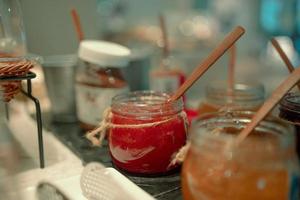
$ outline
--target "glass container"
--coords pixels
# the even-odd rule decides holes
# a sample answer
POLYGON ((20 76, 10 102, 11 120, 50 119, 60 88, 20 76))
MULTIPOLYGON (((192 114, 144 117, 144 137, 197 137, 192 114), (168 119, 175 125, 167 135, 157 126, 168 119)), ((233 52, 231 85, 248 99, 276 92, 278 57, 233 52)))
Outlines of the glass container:
POLYGON ((263 84, 238 83, 234 84, 234 91, 232 92, 228 91, 227 83, 224 81, 213 81, 207 85, 205 92, 205 99, 200 104, 198 108, 198 113, 201 115, 207 113, 216 112, 221 109, 225 109, 227 108, 233 110, 257 110, 264 101, 265 92, 263 84))
POLYGON ((25 33, 20 2, 17 0, 0 0, 0 57, 10 57, 25 56, 27 52, 25 33))
POLYGON ((128 92, 128 85, 121 72, 121 68, 126 67, 129 61, 130 50, 123 46, 113 43, 102 41, 91 41, 87 40, 80 43, 79 52, 80 63, 76 75, 76 99, 77 115, 83 129, 89 130, 94 128, 99 124, 102 119, 102 114, 110 105, 112 97, 118 94, 128 92))
POLYGON ((299 162, 296 156, 294 130, 292 126, 274 117, 268 117, 243 141, 238 146, 235 142, 236 137, 246 124, 250 122, 253 114, 249 112, 221 112, 219 113, 213 113, 202 116, 193 126, 191 136, 191 145, 184 163, 182 173, 182 188, 184 199, 188 200, 205 199, 210 200, 241 199, 245 200, 262 199, 299 199, 299 162))
POLYGON ((183 107, 182 99, 171 102, 165 102, 170 97, 167 93, 148 91, 139 91, 113 97, 111 110, 112 114, 111 121, 113 125, 110 130, 108 139, 109 143, 109 148, 113 163, 118 168, 127 172, 140 175, 160 175, 165 174, 177 169, 179 166, 170 164, 172 160, 180 148, 185 144, 187 132, 186 128, 187 124, 187 119, 183 107))
POLYGON ((174 60, 174 58, 170 56, 169 57, 161 59, 159 67, 158 67, 154 69, 150 72, 150 86, 151 90, 165 92, 172 93, 174 92, 182 85, 185 80, 185 75, 178 65, 178 61, 174 60))

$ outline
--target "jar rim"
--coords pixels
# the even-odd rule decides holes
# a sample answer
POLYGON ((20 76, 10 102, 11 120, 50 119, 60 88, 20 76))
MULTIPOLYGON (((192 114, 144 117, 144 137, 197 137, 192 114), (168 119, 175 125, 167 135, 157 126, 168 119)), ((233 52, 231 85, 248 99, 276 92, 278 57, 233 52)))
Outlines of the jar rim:
POLYGON ((166 116, 178 113, 183 110, 183 103, 182 98, 171 102, 167 101, 171 96, 171 94, 163 92, 148 90, 144 90, 140 91, 136 91, 127 93, 119 94, 112 98, 111 107, 113 112, 121 115, 141 117, 145 115, 150 116, 166 116))
MULTIPOLYGON (((234 141, 238 134, 221 134, 225 132, 222 129, 218 130, 220 134, 210 134, 216 128, 226 128, 230 127, 238 129, 236 130, 242 129, 251 121, 251 117, 255 113, 251 111, 223 111, 219 112, 205 114, 200 116, 196 119, 192 125, 191 130, 192 143, 198 146, 203 144, 203 139, 205 138, 211 141, 217 141, 217 144, 227 144, 234 141)), ((257 126, 255 130, 269 135, 259 135, 259 137, 264 136, 268 137, 269 136, 276 139, 276 141, 281 149, 295 148, 295 141, 294 134, 289 134, 294 131, 293 126, 285 122, 279 118, 269 115, 257 126)), ((261 145, 263 141, 257 140, 253 140, 254 136, 252 137, 251 133, 237 148, 239 148, 239 151, 248 151, 250 150, 245 148, 253 141, 258 143, 253 145, 259 148, 250 149, 252 151, 256 151, 263 150, 269 151, 267 139, 264 140, 265 144, 261 145)))
POLYGON ((265 90, 263 84, 259 83, 247 82, 238 82, 234 84, 234 91, 232 92, 228 92, 227 81, 221 80, 211 81, 206 87, 206 96, 208 101, 214 104, 223 105, 234 102, 237 103, 244 103, 248 104, 250 103, 259 104, 264 100, 265 90))

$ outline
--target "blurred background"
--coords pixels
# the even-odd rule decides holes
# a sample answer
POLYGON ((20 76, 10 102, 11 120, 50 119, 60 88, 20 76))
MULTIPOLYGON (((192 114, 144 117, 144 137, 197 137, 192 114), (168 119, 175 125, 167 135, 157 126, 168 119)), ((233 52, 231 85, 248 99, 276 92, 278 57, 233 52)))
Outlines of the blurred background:
MULTIPOLYGON (((236 75, 237 82, 249 82, 262 83, 265 87, 267 97, 289 73, 277 53, 269 42, 271 38, 276 37, 296 68, 300 63, 300 0, 161 0, 29 0, 0 0, 0 47, 7 46, 18 49, 21 55, 30 54, 38 55, 43 61, 39 67, 35 67, 34 71, 38 76, 33 81, 33 93, 41 102, 43 113, 49 111, 49 99, 57 103, 56 107, 59 113, 74 100, 73 81, 76 68, 78 64, 77 59, 79 43, 71 15, 71 9, 76 9, 79 15, 85 39, 112 41, 128 47, 132 52, 129 67, 122 70, 130 85, 130 90, 145 90, 150 88, 151 77, 150 72, 161 65, 163 44, 161 31, 159 23, 159 15, 164 15, 170 46, 170 65, 180 69, 187 77, 196 66, 209 54, 235 26, 240 25, 246 29, 246 34, 237 42, 236 75), (17 28, 18 35, 14 35, 15 41, 3 33, 9 30, 10 25, 17 28), (45 84, 46 73, 53 75, 52 80, 45 84), (7 21, 2 13, 6 13, 11 18, 7 21), (53 71, 55 67, 67 67, 53 71), (17 11, 15 16, 10 8, 17 11), (3 23, 9 21, 9 25, 3 23), (54 91, 51 95, 50 90, 54 91)), ((32 145, 32 141, 36 141, 35 121, 29 129, 23 118, 33 121, 31 117, 21 115, 23 110, 13 105, 13 117, 21 119, 12 121, 8 129, 5 106, 1 100, 0 111, 0 148, 8 146, 5 150, 0 149, 0 157, 2 162, 0 167, 0 188, 5 188, 7 181, 1 178, 16 173, 38 167, 27 154, 34 155, 37 161, 37 145, 32 145), (20 135, 14 134, 12 138, 9 128, 16 132, 19 131, 20 135), (4 162, 9 158, 14 157, 11 161, 4 162), (19 166, 15 169, 10 165, 19 166), (15 143, 14 136, 19 142, 15 143), (16 146, 23 146, 19 150, 16 146), (24 150, 28 153, 23 155, 24 150), (5 171, 1 168, 10 169, 5 171)), ((207 73, 190 88, 186 95, 186 103, 188 108, 197 109, 205 94, 204 91, 207 84, 216 80, 226 80, 229 60, 229 55, 225 54, 207 73)), ((62 155, 61 146, 52 146, 54 140, 50 134, 46 134, 48 149, 46 157, 53 159, 52 163, 67 162, 62 155)), ((82 145, 87 155, 94 151, 87 142, 82 145)), ((32 118, 34 106, 28 103, 27 110, 32 118)), ((57 170, 65 172, 74 166, 72 162, 71 167, 57 170)), ((70 140, 63 140, 64 144, 72 146, 70 140)), ((78 143, 81 144, 83 139, 82 135, 77 134, 80 139, 78 143)), ((25 102, 24 97, 17 97, 21 102, 25 102)), ((70 113, 74 117, 73 105, 70 113)), ((66 134, 76 132, 72 130, 66 134)))
MULTIPOLYGON (((150 56, 151 60, 150 68, 157 66, 160 52, 153 49, 161 47, 161 42, 158 15, 161 14, 165 15, 172 55, 176 63, 186 74, 190 73, 193 69, 228 32, 236 25, 241 25, 246 28, 246 35, 237 43, 237 79, 257 81, 264 83, 268 93, 279 84, 281 78, 288 74, 277 54, 268 44, 268 40, 275 36, 280 37, 280 42, 288 53, 296 67, 299 63, 298 57, 300 50, 300 11, 300 0, 283 1, 279 0, 255 0, 251 1, 243 0, 154 0, 150 1, 144 0, 91 0, 87 1, 73 0, 38 0, 20 0, 22 7, 28 48, 29 52, 44 56, 68 54, 77 54, 78 42, 71 18, 70 11, 73 7, 78 11, 86 39, 102 39, 114 41, 130 47, 138 43, 140 47, 151 49, 146 56, 150 56)), ((189 99, 188 104, 194 106, 202 95, 201 91, 208 80, 217 79, 226 79, 226 71, 229 57, 225 56, 220 60, 209 71, 188 93, 189 99)))

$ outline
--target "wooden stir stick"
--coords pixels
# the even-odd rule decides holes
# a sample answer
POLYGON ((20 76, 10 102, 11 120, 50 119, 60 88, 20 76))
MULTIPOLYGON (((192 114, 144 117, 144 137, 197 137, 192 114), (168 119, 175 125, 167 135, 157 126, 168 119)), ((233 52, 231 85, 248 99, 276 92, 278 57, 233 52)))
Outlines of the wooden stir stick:
MULTIPOLYGON (((272 44, 277 51, 280 56, 288 69, 291 74, 294 70, 294 66, 293 65, 283 50, 278 42, 275 38, 272 38, 271 41, 272 44)), ((300 89, 300 84, 297 84, 299 91, 300 89)))
POLYGON ((234 91, 235 79, 234 75, 235 71, 236 53, 236 47, 234 43, 231 48, 229 50, 229 58, 228 73, 227 92, 228 96, 232 99, 232 98, 234 91))
POLYGON ((84 39, 84 35, 82 29, 80 21, 80 18, 76 10, 77 9, 72 8, 74 9, 71 9, 71 14, 73 22, 77 35, 79 42, 83 40, 84 39))
POLYGON ((166 27, 165 18, 162 14, 159 17, 160 27, 162 35, 163 43, 163 57, 166 58, 169 56, 169 44, 167 31, 166 27))
POLYGON ((170 98, 169 101, 173 101, 178 99, 199 79, 209 68, 211 66, 232 46, 245 32, 245 30, 242 26, 237 26, 232 32, 228 34, 225 38, 211 53, 204 61, 200 63, 187 79, 175 92, 170 98))
POLYGON ((250 123, 245 127, 237 137, 236 139, 236 143, 237 145, 241 143, 267 115, 276 105, 284 96, 289 90, 290 90, 299 82, 300 78, 300 68, 296 68, 288 77, 288 78, 283 81, 280 85, 272 94, 269 99, 267 99, 257 112, 252 118, 250 123))
POLYGON ((289 59, 283 50, 278 42, 275 38, 272 38, 271 41, 272 44, 277 51, 280 56, 284 62, 290 73, 292 73, 294 69, 294 67, 289 59))
MULTIPOLYGON (((71 14, 75 30, 76 31, 79 43, 83 40, 84 40, 84 35, 83 30, 81 26, 80 18, 75 8, 74 8, 72 9, 71 10, 71 14)), ((83 62, 86 66, 91 67, 91 64, 89 62, 85 61, 83 61, 83 62)))
POLYGON ((231 48, 229 50, 229 58, 228 69, 227 86, 227 94, 229 102, 227 102, 227 104, 229 103, 229 105, 233 103, 234 86, 235 82, 234 77, 235 66, 236 54, 236 47, 234 43, 231 48))

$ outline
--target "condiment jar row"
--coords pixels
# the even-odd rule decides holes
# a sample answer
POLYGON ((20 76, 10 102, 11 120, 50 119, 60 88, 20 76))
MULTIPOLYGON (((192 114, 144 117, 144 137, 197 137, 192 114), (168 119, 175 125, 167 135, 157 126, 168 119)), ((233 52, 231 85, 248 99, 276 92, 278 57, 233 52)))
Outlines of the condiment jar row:
MULTIPOLYGON (((237 134, 250 122, 253 112, 249 111, 225 111, 204 114, 194 122, 192 128, 187 133, 187 122, 183 107, 182 100, 166 103, 166 101, 170 96, 164 93, 144 91, 124 94, 115 96, 112 101, 109 120, 110 125, 108 131, 109 150, 115 167, 130 174, 143 176, 154 175, 159 176, 168 174, 177 169, 178 165, 173 165, 171 161, 185 144, 188 136, 190 138, 191 144, 184 162, 182 172, 182 189, 185 200, 203 199, 299 199, 299 163, 295 148, 295 135, 293 126, 275 117, 268 117, 249 135, 241 145, 237 147, 233 145, 237 134)), ((283 112, 283 104, 292 96, 288 94, 281 103, 281 112, 283 112)))
MULTIPOLYGON (((256 111, 264 101, 264 90, 261 85, 237 84, 233 92, 228 93, 224 84, 216 82, 210 83, 206 92, 206 99, 199 107, 199 113, 205 117, 199 118, 193 126, 192 131, 188 131, 188 121, 184 110, 182 99, 172 102, 168 102, 169 94, 161 92, 145 91, 128 93, 128 88, 118 69, 127 65, 129 50, 120 46, 102 43, 103 52, 93 52, 98 44, 87 43, 80 46, 79 55, 82 62, 77 78, 76 84, 79 115, 79 119, 84 127, 93 127, 104 120, 108 137, 109 148, 112 161, 117 168, 128 173, 145 176, 150 175, 163 175, 178 170, 178 165, 171 162, 186 143, 188 137, 191 141, 191 146, 185 159, 182 172, 182 180, 184 199, 272 199, 277 196, 279 199, 298 198, 299 164, 295 149, 295 137, 293 127, 275 118, 266 119, 238 148, 230 145, 238 133, 249 121, 252 115, 248 111, 256 111), (109 114, 104 116, 100 115, 108 108, 109 114), (208 114, 219 110, 225 110, 220 113, 208 114), (246 112, 233 112, 233 110, 243 110, 246 112), (98 112, 88 112, 93 109, 98 112)), ((299 95, 289 94, 282 101, 280 107, 280 117, 293 124, 299 129, 299 95)))

